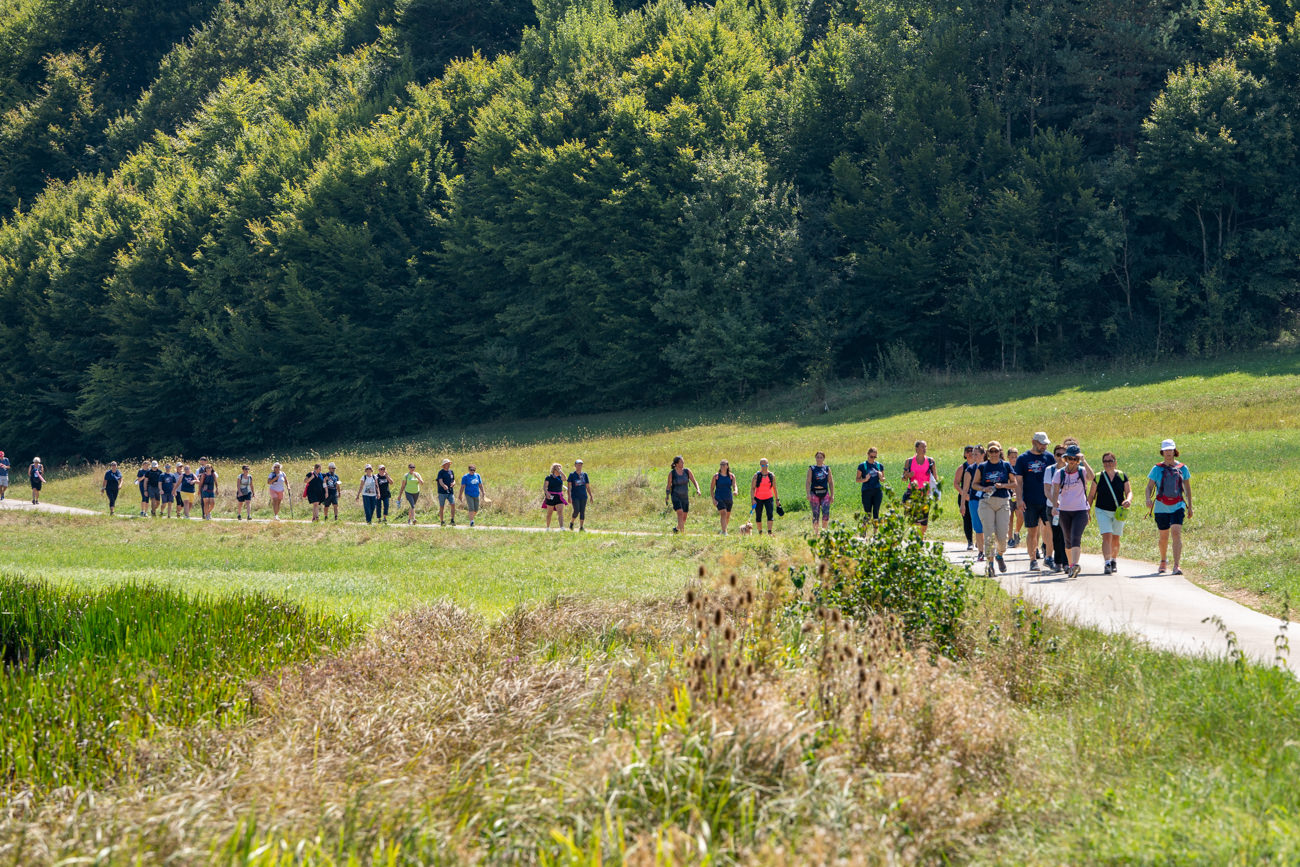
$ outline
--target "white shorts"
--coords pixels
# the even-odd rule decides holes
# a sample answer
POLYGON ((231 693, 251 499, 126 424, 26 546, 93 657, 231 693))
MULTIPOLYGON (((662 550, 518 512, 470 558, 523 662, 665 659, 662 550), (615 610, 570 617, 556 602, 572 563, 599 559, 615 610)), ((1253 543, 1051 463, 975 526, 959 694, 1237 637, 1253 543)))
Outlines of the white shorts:
POLYGON ((1109 534, 1117 536, 1121 536, 1126 522, 1115 520, 1115 512, 1098 509, 1095 510, 1096 521, 1099 531, 1102 535, 1109 534))

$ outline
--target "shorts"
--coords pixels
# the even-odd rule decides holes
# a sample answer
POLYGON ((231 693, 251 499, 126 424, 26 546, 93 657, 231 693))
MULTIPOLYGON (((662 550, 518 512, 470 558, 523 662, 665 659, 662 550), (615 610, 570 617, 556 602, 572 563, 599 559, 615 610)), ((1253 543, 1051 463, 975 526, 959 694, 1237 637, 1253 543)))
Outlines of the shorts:
POLYGON ((984 530, 979 507, 981 501, 977 499, 972 499, 967 502, 967 509, 971 519, 972 532, 979 534, 983 534, 984 530))
POLYGON ((162 492, 161 500, 163 504, 170 504, 176 501, 176 496, 172 491, 164 490, 162 492))
POLYGON ((147 489, 147 497, 151 500, 157 500, 161 498, 161 490, 160 486, 149 485, 147 489))
POLYGON ((1162 531, 1166 531, 1175 525, 1181 526, 1184 521, 1185 509, 1180 508, 1172 512, 1158 513, 1154 513, 1154 517, 1157 528, 1162 531))
POLYGON ((1060 511, 1060 525, 1066 549, 1080 547, 1084 531, 1089 522, 1089 511, 1085 510, 1060 511))
POLYGON ((774 512, 774 498, 756 499, 753 502, 755 511, 756 521, 762 521, 764 510, 766 513, 768 522, 772 524, 774 512))
POLYGON ((464 497, 467 511, 476 512, 480 509, 480 497, 478 496, 465 495, 464 497))
POLYGON ((195 498, 195 492, 185 492, 183 491, 178 495, 181 502, 187 505, 192 505, 195 498))
POLYGON ((34 478, 30 480, 32 490, 39 491, 41 490, 43 485, 42 481, 38 478, 34 478))
POLYGON ((1116 520, 1114 511, 1096 509, 1095 512, 1097 525, 1101 535, 1109 534, 1117 536, 1121 536, 1126 522, 1116 520))
POLYGON ((279 502, 283 500, 285 496, 285 491, 270 490, 269 493, 270 499, 274 502, 279 502))
POLYGON ((547 493, 544 502, 544 508, 562 508, 564 505, 564 501, 561 494, 555 493, 547 493))
POLYGON ((689 495, 680 496, 675 493, 671 493, 671 502, 673 510, 685 513, 689 513, 689 495))
POLYGON ((7 474, 5 475, 0 475, 0 487, 9 487, 9 478, 7 474))
POLYGON ((143 486, 139 487, 141 498, 141 503, 148 503, 149 499, 149 496, 146 490, 143 486))
MULTIPOLYGON (((404 496, 411 508, 416 506, 419 496, 419 492, 405 492, 404 496)), ((333 502, 337 504, 337 497, 335 494, 333 502)), ((328 498, 325 503, 327 506, 331 504, 328 498)))
POLYGON ((454 496, 452 493, 442 492, 438 492, 438 502, 439 506, 452 505, 454 509, 454 496))
POLYGON ((337 490, 327 491, 323 502, 325 506, 337 506, 339 501, 338 492, 337 490))
POLYGON ((819 496, 817 495, 811 495, 808 500, 812 515, 813 520, 820 518, 829 519, 832 498, 828 495, 819 496))
POLYGON ((717 500, 717 510, 720 512, 725 511, 729 512, 733 510, 734 502, 733 498, 721 499, 721 498, 717 500))
POLYGON ((238 494, 236 498, 238 502, 242 503, 251 501, 252 497, 252 492, 244 494, 238 494))
MULTIPOLYGON (((910 507, 906 509, 913 523, 918 526, 928 526, 928 522, 930 511, 930 503, 927 501, 923 501, 919 505, 910 507)), ((913 499, 914 489, 909 489, 902 497, 901 502, 906 505, 913 499)))
POLYGON ((316 505, 321 504, 325 502, 325 495, 322 493, 312 492, 308 492, 306 499, 309 504, 316 505))
POLYGON ((1039 504, 1026 502, 1024 505, 1024 526, 1027 528, 1033 528, 1039 526, 1040 524, 1049 525, 1051 520, 1050 515, 1050 509, 1046 503, 1039 504))
POLYGON ((200 495, 202 499, 215 499, 216 495, 214 491, 203 491, 200 495))

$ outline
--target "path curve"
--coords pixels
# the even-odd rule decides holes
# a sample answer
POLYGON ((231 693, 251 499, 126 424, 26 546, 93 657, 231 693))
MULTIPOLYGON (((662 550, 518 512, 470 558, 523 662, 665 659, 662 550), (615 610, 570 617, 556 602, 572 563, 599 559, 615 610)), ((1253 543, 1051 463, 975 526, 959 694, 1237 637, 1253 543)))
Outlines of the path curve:
MULTIPOLYGON (((1008 550, 1005 560, 1009 571, 995 575, 1008 594, 1018 595, 1068 621, 1114 633, 1126 633, 1143 638, 1152 646, 1191 656, 1224 657, 1230 648, 1225 632, 1206 618, 1217 617, 1235 636, 1239 647, 1249 660, 1264 665, 1274 665, 1281 620, 1217 595, 1188 581, 1185 577, 1158 573, 1156 564, 1119 558, 1119 572, 1105 576, 1102 556, 1085 553, 1080 560, 1082 570, 1077 579, 1066 579, 1062 573, 1029 572, 1027 551, 1022 547, 1008 550)), ((968 552, 964 543, 944 543, 945 553, 957 565, 971 563, 976 575, 984 575, 985 563, 974 564, 975 552, 968 552)), ((1292 673, 1300 673, 1295 657, 1285 659, 1292 673)))
MULTIPOLYGON (((1118 573, 1104 576, 1101 556, 1084 553, 1080 577, 1072 580, 1047 572, 1029 573, 1027 553, 1022 546, 1006 552, 1008 571, 995 576, 1003 588, 1071 622, 1113 633, 1125 633, 1141 637, 1153 646, 1186 655, 1224 657, 1230 648, 1224 631, 1206 618, 1217 617, 1235 636, 1238 645, 1247 658, 1259 664, 1272 665, 1275 661, 1281 621, 1194 585, 1183 576, 1157 573, 1155 564, 1120 558, 1118 573)), ((0 502, 0 510, 35 511, 54 514, 95 515, 104 513, 47 503, 37 505, 8 498, 0 502)), ((961 543, 944 543, 945 555, 957 565, 973 564, 975 555, 961 543)), ((638 537, 662 537, 670 534, 658 532, 591 529, 587 534, 638 537)), ((474 531, 546 533, 545 527, 477 526, 474 531)), ((415 524, 416 529, 471 531, 467 525, 444 526, 427 524, 415 524)), ((1285 660, 1291 672, 1300 673, 1295 657, 1285 660)), ((217 523, 235 523, 231 518, 216 518, 217 523)), ((275 523, 267 519, 254 519, 252 523, 275 523)), ((301 518, 283 523, 311 523, 301 518)), ((983 575, 983 564, 978 564, 976 575, 983 575)))

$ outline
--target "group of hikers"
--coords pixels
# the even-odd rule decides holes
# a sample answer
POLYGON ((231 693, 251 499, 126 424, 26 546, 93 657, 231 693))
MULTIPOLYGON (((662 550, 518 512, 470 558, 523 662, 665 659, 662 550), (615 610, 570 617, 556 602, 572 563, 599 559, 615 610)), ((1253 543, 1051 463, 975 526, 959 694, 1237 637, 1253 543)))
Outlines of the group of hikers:
MULTIPOLYGON (((1115 571, 1123 533, 1134 498, 1131 481, 1111 451, 1102 454, 1100 473, 1089 463, 1077 439, 1067 438, 1053 448, 1046 432, 1038 431, 1023 454, 996 441, 967 446, 952 479, 968 547, 990 575, 1006 570, 1005 553, 1021 543, 1023 530, 1030 571, 1064 572, 1071 579, 1079 574, 1083 533, 1095 513, 1107 575, 1115 571)), ((135 477, 141 499, 139 516, 190 518, 196 498, 203 520, 210 520, 220 488, 219 475, 209 459, 203 457, 195 471, 185 462, 142 461, 135 477)), ((1160 443, 1161 460, 1147 473, 1146 506, 1157 527, 1161 570, 1181 573, 1182 525, 1192 514, 1191 474, 1172 439, 1160 443)), ((412 462, 400 479, 389 474, 385 465, 366 464, 352 500, 361 502, 366 523, 387 522, 395 492, 405 503, 407 524, 413 524, 426 483, 412 462)), ((588 505, 595 503, 594 490, 581 458, 567 475, 557 461, 541 482, 540 501, 548 527, 563 528, 565 507, 571 508, 569 529, 585 530, 588 505)), ((942 492, 938 469, 925 441, 918 440, 902 467, 903 507, 923 536, 942 492)), ((450 459, 444 459, 434 481, 440 524, 456 524, 457 504, 466 512, 471 528, 486 498, 486 484, 472 462, 458 480, 450 459)), ((317 463, 304 476, 298 498, 310 507, 312 521, 338 519, 342 485, 335 462, 317 463)), ((744 533, 774 533, 774 518, 784 514, 776 478, 765 457, 748 483, 752 521, 741 528, 744 533)), ((814 530, 827 529, 835 496, 835 477, 820 450, 804 474, 804 490, 814 530)), ((680 455, 673 459, 665 487, 665 504, 677 515, 673 533, 685 533, 692 492, 701 496, 701 486, 680 455)), ((854 483, 860 486, 863 520, 878 521, 885 491, 890 489, 875 447, 856 468, 854 483)), ((723 459, 709 482, 709 497, 719 517, 719 533, 727 535, 741 486, 728 461, 723 459)), ((275 462, 264 480, 274 520, 279 520, 286 500, 292 513, 294 489, 281 463, 275 462)), ((259 484, 246 463, 234 481, 237 520, 250 519, 259 484)), ((125 477, 114 461, 103 476, 101 487, 112 515, 125 477)), ((37 503, 46 477, 39 456, 28 467, 33 503, 37 503)), ((7 493, 10 462, 0 450, 0 501, 7 493)))

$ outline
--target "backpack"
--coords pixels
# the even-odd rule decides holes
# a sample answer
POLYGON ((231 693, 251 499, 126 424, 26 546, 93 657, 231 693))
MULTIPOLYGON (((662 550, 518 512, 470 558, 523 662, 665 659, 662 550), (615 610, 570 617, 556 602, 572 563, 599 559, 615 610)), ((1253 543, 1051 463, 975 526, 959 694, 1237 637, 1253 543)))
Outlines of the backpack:
POLYGON ((1156 466, 1161 470, 1161 476, 1157 486, 1157 500, 1166 505, 1174 505, 1183 501, 1183 484, 1182 469, 1184 465, 1179 463, 1172 467, 1162 463, 1156 466))

